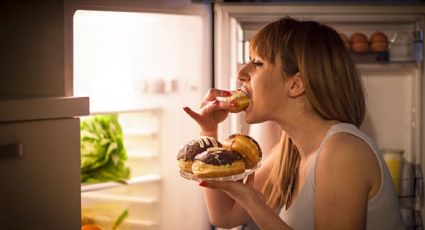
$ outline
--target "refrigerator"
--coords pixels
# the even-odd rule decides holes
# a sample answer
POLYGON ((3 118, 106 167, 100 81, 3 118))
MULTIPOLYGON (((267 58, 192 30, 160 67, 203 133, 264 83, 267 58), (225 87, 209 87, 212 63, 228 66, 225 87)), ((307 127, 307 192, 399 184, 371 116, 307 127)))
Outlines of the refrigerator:
POLYGON ((200 187, 195 183, 181 177, 178 170, 177 155, 179 148, 191 139, 199 136, 199 129, 181 109, 185 106, 198 108, 203 95, 211 85, 209 29, 208 5, 192 5, 196 11, 187 8, 187 12, 169 9, 165 12, 153 10, 149 11, 147 7, 136 6, 120 9, 127 5, 123 3, 106 8, 84 4, 73 14, 73 75, 74 95, 90 97, 90 112, 91 116, 116 114, 122 129, 130 176, 124 183, 109 182, 92 184, 83 183, 81 187, 81 208, 84 222, 93 223, 105 229, 112 229, 115 222, 122 213, 126 212, 124 221, 117 229, 208 229, 208 222, 200 187))
MULTIPOLYGON (((330 3, 259 2, 215 1, 211 3, 182 0, 146 1, 66 0, 54 2, 46 1, 31 4, 20 1, 3 6, 5 18, 14 18, 16 22, 8 24, 7 51, 0 87, 0 126, 0 151, 5 157, 0 164, 3 175, 9 175, 0 200, 0 206, 8 208, 0 212, 0 228, 18 227, 23 228, 48 228, 57 223, 64 229, 78 229, 82 219, 92 221, 106 229, 112 229, 119 216, 126 212, 124 221, 117 229, 211 229, 198 184, 180 177, 176 158, 178 149, 189 140, 199 135, 199 128, 182 110, 183 105, 198 108, 203 96, 209 88, 232 89, 239 87, 236 77, 238 70, 249 60, 248 49, 251 36, 267 23, 284 16, 289 16, 299 19, 312 19, 331 26, 339 32, 349 35, 360 32, 368 36, 377 31, 385 32, 388 38, 400 43, 398 49, 391 48, 387 53, 353 54, 365 85, 367 104, 366 119, 361 128, 374 139, 382 150, 403 150, 403 161, 412 171, 401 180, 409 188, 400 195, 403 215, 410 229, 422 229, 423 209, 423 194, 421 170, 424 163, 425 97, 423 32, 425 13, 424 5, 354 4, 330 3), (79 122, 88 116, 116 114, 122 128, 131 176, 124 183, 110 182, 94 184, 80 184, 79 122), (396 35, 414 36, 400 42, 396 35), (38 36, 32 36, 35 27, 40 28, 38 36), (17 58, 22 58, 18 65, 12 63, 17 58), (25 157, 43 153, 43 157, 25 157), (34 37, 30 42, 21 37, 34 37), (32 123, 40 123, 46 126, 33 126, 32 123)), ((219 127, 219 139, 236 132, 248 134, 256 138, 266 153, 278 139, 280 130, 270 123, 251 125, 243 123, 243 114, 232 114, 219 127)))
MULTIPOLYGON (((363 81, 366 99, 366 112, 365 119, 360 128, 374 140, 384 156, 391 173, 396 190, 398 191, 402 215, 408 229, 423 229, 422 221, 424 217, 423 200, 423 180, 422 169, 425 162, 425 149, 424 140, 425 128, 424 119, 425 97, 423 32, 425 20, 424 16, 425 9, 423 5, 385 4, 357 4, 349 3, 345 5, 332 4, 328 2, 324 4, 295 4, 291 3, 284 4, 271 3, 267 4, 217 4, 215 8, 216 22, 215 27, 216 87, 225 89, 239 87, 235 78, 238 70, 249 61, 249 42, 251 37, 267 23, 285 16, 291 17, 303 20, 314 20, 334 28, 338 33, 343 34, 349 38, 356 33, 361 33, 369 39, 375 32, 380 32, 386 35, 389 41, 389 48, 383 52, 370 50, 363 52, 355 51, 351 45, 347 44, 363 81), (397 159, 397 169, 393 164, 397 159)), ((272 132, 276 133, 269 124, 264 124, 247 126, 243 121, 243 114, 229 118, 221 127, 221 133, 245 132, 258 139, 263 145, 271 141, 266 134, 272 132)))

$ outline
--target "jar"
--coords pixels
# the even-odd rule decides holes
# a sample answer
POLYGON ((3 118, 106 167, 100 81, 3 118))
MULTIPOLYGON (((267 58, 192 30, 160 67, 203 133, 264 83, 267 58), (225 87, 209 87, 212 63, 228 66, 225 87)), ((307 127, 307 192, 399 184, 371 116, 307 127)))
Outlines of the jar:
POLYGON ((402 160, 402 156, 404 152, 404 150, 398 149, 383 149, 382 152, 385 161, 389 170, 397 194, 400 194, 400 186, 401 176, 402 160))

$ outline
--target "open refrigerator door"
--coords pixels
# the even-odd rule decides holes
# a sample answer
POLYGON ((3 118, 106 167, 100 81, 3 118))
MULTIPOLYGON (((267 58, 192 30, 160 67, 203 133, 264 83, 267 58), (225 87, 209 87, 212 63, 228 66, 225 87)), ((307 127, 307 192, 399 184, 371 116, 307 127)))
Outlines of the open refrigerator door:
MULTIPOLYGON (((208 222, 200 191, 190 182, 180 177, 176 160, 177 152, 181 145, 194 136, 198 136, 198 129, 182 110, 183 106, 196 107, 210 83, 209 68, 208 23, 202 15, 144 12, 139 8, 125 9, 130 11, 116 11, 119 7, 109 7, 112 11, 98 10, 77 10, 74 16, 73 27, 74 65, 74 94, 90 96, 90 117, 82 119, 84 124, 85 119, 117 119, 115 128, 108 126, 111 132, 120 128, 123 146, 120 159, 124 173, 118 173, 116 177, 108 177, 112 171, 82 183, 81 188, 82 224, 96 225, 104 229, 200 229, 208 227, 208 222), (195 219, 181 211, 183 208, 197 214, 195 219)), ((93 147, 84 148, 85 139, 91 135, 84 135, 84 130, 82 125, 82 168, 86 157, 93 157, 93 147)), ((93 139, 101 140, 103 146, 121 145, 117 137, 110 143, 105 143, 105 135, 98 134, 93 139)), ((110 165, 117 164, 119 158, 113 156, 114 152, 106 147, 101 150, 110 155, 110 165)), ((85 175, 95 172, 89 170, 85 175)))
MULTIPOLYGON (((425 147, 423 143, 424 126, 424 95, 425 83, 424 79, 423 39, 425 11, 420 8, 412 6, 342 6, 334 5, 318 6, 285 4, 241 5, 229 4, 216 4, 216 47, 217 75, 216 80, 218 88, 237 88, 236 73, 245 63, 249 62, 249 41, 254 34, 269 22, 288 16, 303 20, 314 20, 330 26, 347 39, 347 45, 362 77, 365 89, 367 110, 365 120, 361 127, 376 142, 388 164, 396 189, 399 193, 402 215, 409 229, 422 229, 423 209, 423 187, 422 170, 425 160, 423 156, 425 147), (377 32, 384 34, 388 42, 385 49, 372 50, 370 37, 377 32), (366 39, 366 50, 362 50, 350 43, 353 35, 362 33, 366 39), (394 163, 394 155, 399 158, 394 163)), ((221 126, 221 133, 240 132, 248 134, 257 138, 261 145, 266 145, 269 140, 260 136, 272 132, 269 124, 262 125, 248 126, 243 122, 243 115, 235 115, 221 126)))

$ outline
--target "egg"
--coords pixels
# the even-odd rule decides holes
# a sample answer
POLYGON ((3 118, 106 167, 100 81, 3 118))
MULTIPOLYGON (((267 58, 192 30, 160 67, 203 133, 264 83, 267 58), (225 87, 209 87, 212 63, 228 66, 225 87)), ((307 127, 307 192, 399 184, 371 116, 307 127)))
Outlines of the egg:
POLYGON ((372 51, 377 52, 383 52, 388 50, 388 43, 386 42, 375 42, 371 44, 371 47, 372 51))
POLYGON ((366 35, 362 33, 358 32, 353 34, 352 34, 350 38, 351 43, 358 43, 356 42, 368 43, 368 39, 366 35))
POLYGON ((356 43, 351 43, 351 49, 356 52, 365 52, 369 51, 369 44, 366 42, 354 42, 356 43))
POLYGON ((388 43, 388 37, 382 32, 376 32, 372 34, 370 38, 370 43, 380 42, 383 43, 388 43))

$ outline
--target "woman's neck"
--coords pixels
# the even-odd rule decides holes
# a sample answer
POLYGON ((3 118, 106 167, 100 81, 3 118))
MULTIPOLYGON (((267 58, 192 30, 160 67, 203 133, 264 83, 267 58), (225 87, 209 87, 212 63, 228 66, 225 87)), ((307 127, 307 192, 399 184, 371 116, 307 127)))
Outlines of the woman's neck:
POLYGON ((278 122, 281 127, 291 138, 293 142, 297 147, 302 161, 306 159, 318 149, 326 134, 330 127, 338 122, 334 120, 325 120, 321 118, 317 115, 312 113, 304 112, 306 113, 296 114, 290 119, 285 119, 279 122, 278 122))

